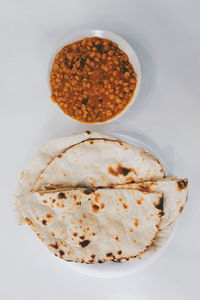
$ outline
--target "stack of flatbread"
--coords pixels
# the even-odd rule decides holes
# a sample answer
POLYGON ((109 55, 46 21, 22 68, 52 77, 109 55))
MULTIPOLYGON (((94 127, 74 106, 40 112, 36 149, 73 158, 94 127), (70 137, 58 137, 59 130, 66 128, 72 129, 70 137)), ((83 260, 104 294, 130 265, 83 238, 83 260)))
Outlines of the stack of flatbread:
POLYGON ((113 261, 120 262, 125 260, 142 258, 150 256, 165 243, 173 229, 176 220, 182 211, 187 200, 188 188, 188 179, 178 179, 174 177, 166 177, 163 168, 158 160, 152 155, 140 148, 123 142, 113 137, 88 131, 83 133, 57 139, 52 141, 40 149, 30 164, 22 173, 18 186, 16 197, 16 207, 21 223, 27 223, 47 247, 57 256, 67 261, 90 263, 113 261))

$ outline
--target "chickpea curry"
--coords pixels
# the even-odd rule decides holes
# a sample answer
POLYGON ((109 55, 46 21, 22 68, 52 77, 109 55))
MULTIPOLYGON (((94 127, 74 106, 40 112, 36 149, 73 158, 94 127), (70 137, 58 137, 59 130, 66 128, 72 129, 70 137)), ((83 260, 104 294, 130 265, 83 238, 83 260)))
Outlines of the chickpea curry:
POLYGON ((90 123, 104 122, 110 120, 123 111, 130 102, 133 96, 136 86, 137 80, 137 76, 128 57, 118 46, 118 45, 110 40, 96 37, 86 38, 65 46, 58 52, 54 60, 50 76, 50 84, 52 92, 51 98, 53 102, 57 103, 64 113, 81 122, 90 123))

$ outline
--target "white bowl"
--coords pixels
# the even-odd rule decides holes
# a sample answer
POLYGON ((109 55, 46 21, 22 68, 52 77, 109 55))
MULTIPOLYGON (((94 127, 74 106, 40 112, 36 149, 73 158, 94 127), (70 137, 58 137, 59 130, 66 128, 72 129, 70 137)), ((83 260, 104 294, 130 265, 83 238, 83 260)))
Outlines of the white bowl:
POLYGON ((55 50, 51 59, 48 71, 48 83, 51 94, 50 80, 49 75, 50 77, 50 73, 55 56, 65 45, 72 43, 78 40, 80 40, 86 37, 92 37, 97 36, 102 38, 109 39, 118 44, 119 48, 120 48, 128 55, 130 63, 132 64, 135 71, 137 75, 137 81, 135 90, 132 98, 129 103, 124 109, 123 111, 111 119, 107 121, 103 122, 97 122, 93 123, 83 122, 73 118, 66 114, 65 115, 74 120, 84 124, 92 125, 99 124, 103 124, 111 122, 117 119, 125 113, 131 106, 135 101, 139 91, 141 83, 141 78, 142 76, 141 71, 141 67, 137 54, 127 41, 120 36, 114 33, 108 31, 93 29, 86 29, 79 32, 77 32, 61 41, 57 46, 55 50))

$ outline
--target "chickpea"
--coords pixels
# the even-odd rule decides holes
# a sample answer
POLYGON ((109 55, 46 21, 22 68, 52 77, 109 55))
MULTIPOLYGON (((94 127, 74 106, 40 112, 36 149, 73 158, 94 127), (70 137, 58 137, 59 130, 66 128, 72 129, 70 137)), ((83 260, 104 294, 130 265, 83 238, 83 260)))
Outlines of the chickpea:
POLYGON ((109 50, 108 53, 109 56, 111 56, 115 53, 114 52, 113 50, 109 50))
POLYGON ((59 69, 59 65, 58 64, 54 64, 53 69, 56 71, 60 70, 59 69))
POLYGON ((55 84, 55 80, 51 80, 51 85, 54 86, 55 84))
POLYGON ((123 89, 125 93, 127 93, 131 90, 127 87, 126 87, 123 89))
POLYGON ((96 53, 93 51, 92 52, 91 51, 89 55, 91 56, 89 57, 94 57, 96 53))

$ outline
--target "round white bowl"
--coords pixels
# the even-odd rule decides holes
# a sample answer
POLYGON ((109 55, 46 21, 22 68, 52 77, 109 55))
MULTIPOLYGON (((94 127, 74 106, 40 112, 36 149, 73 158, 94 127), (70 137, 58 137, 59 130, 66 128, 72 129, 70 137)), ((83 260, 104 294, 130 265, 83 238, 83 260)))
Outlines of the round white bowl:
POLYGON ((120 36, 114 33, 107 31, 95 29, 86 29, 79 32, 77 32, 61 41, 57 46, 54 52, 49 65, 48 74, 48 83, 51 94, 50 79, 50 73, 55 56, 65 45, 72 43, 78 40, 80 40, 86 37, 92 37, 97 36, 105 39, 109 39, 118 44, 119 48, 120 48, 128 55, 130 63, 132 64, 135 72, 136 72, 137 76, 137 81, 135 90, 132 98, 129 103, 124 109, 121 113, 118 114, 114 117, 104 122, 83 122, 73 118, 66 114, 65 115, 71 119, 83 124, 93 125, 98 124, 103 124, 111 122, 117 119, 125 113, 131 106, 135 101, 137 96, 138 95, 141 84, 141 76, 142 78, 141 70, 141 66, 137 55, 135 51, 130 45, 127 41, 120 36))

